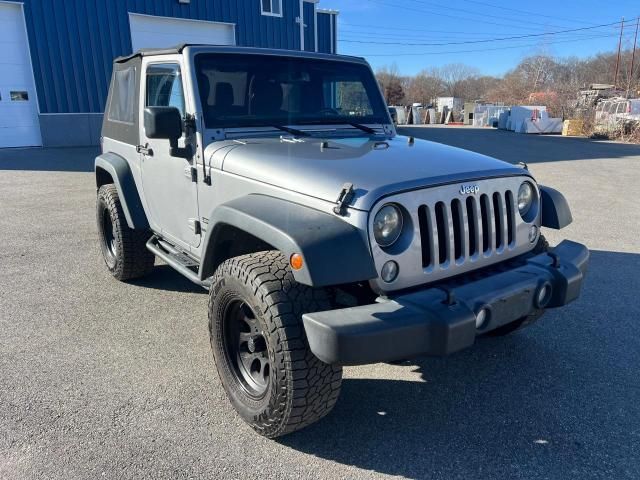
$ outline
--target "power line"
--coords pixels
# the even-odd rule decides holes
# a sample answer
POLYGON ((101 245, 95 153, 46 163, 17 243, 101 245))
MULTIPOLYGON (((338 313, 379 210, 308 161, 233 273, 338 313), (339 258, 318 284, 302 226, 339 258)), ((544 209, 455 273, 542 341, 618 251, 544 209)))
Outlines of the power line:
MULTIPOLYGON (((341 28, 341 38, 348 37, 352 40, 357 40, 362 38, 387 39, 393 40, 396 39, 409 40, 413 39, 418 40, 434 40, 434 35, 423 35, 396 33, 364 32, 345 28, 341 28)), ((453 34, 452 32, 445 32, 451 35, 445 35, 439 34, 435 35, 437 40, 455 39, 459 39, 462 35, 453 34)), ((557 34, 562 36, 567 35, 577 38, 584 35, 589 35, 593 34, 592 32, 588 33, 577 32, 572 34, 557 34)), ((484 38, 477 38, 478 35, 495 35, 495 33, 490 33, 488 32, 484 34, 475 34, 475 38, 469 38, 469 40, 481 40, 484 38)))
MULTIPOLYGON (((372 33, 378 33, 380 30, 389 29, 389 25, 366 24, 356 24, 340 21, 339 25, 341 33, 347 29, 355 28, 354 32, 359 31, 356 29, 368 30, 372 33)), ((440 30, 421 28, 406 28, 403 26, 401 30, 403 32, 407 31, 414 32, 423 32, 427 31, 430 33, 441 33, 465 35, 475 34, 480 35, 493 35, 496 33, 490 32, 470 32, 446 30, 440 30)), ((404 36, 404 33, 398 33, 399 36, 404 36)), ((518 33, 509 32, 509 34, 516 34, 518 33)))
MULTIPOLYGON (((526 44, 478 49, 448 51, 428 52, 398 52, 386 54, 370 53, 362 53, 356 54, 365 57, 387 57, 410 56, 419 56, 442 55, 465 53, 480 53, 484 52, 534 47, 538 45, 537 43, 528 43, 526 44)), ((586 39, 584 38, 568 40, 560 40, 549 42, 547 44, 552 44, 567 43, 607 37, 610 38, 616 35, 595 35, 586 39)))
POLYGON ((382 45, 411 46, 440 46, 459 45, 494 42, 499 41, 505 41, 522 39, 527 38, 542 37, 561 34, 592 30, 598 28, 623 25, 624 21, 615 22, 588 27, 583 27, 553 32, 531 34, 527 34, 505 37, 488 39, 474 40, 466 40, 455 42, 427 43, 395 42, 383 42, 352 40, 342 40, 343 42, 350 43, 358 43, 382 45))
MULTIPOLYGON (((339 18, 339 23, 340 31, 344 31, 345 27, 350 28, 366 30, 376 33, 382 30, 390 30, 389 24, 384 25, 376 24, 362 24, 346 22, 339 18)), ((443 30, 438 30, 429 28, 428 31, 425 27, 419 28, 411 28, 402 26, 402 32, 408 31, 411 32, 423 32, 427 31, 430 33, 440 33, 464 35, 476 34, 479 35, 496 35, 492 32, 477 32, 465 31, 443 30)), ((504 35, 516 35, 520 32, 505 32, 504 35)), ((397 35, 404 36, 403 34, 399 34, 397 35)))
MULTIPOLYGON (((458 20, 465 20, 477 23, 483 23, 491 25, 529 30, 541 30, 539 29, 523 26, 521 21, 518 24, 514 25, 512 20, 510 25, 503 23, 498 23, 480 19, 446 14, 447 13, 441 13, 437 11, 417 8, 381 0, 368 0, 380 5, 403 9, 422 13, 426 13, 438 16, 450 18, 458 20)), ((485 16, 482 14, 475 14, 478 15, 485 16)), ((525 22, 528 24, 533 22, 525 22)))
MULTIPOLYGON (((538 13, 529 11, 511 8, 477 0, 462 0, 465 2, 493 8, 501 10, 510 11, 521 14, 529 15, 563 21, 574 23, 581 23, 587 25, 593 25, 593 22, 588 22, 583 20, 566 18, 538 13)), ((420 3, 426 4, 430 2, 422 2, 418 0, 411 0, 420 3)))
MULTIPOLYGON (((444 8, 448 11, 458 11, 467 14, 475 15, 513 22, 522 23, 523 19, 516 19, 512 17, 506 17, 497 15, 493 15, 485 12, 478 12, 435 3, 418 0, 407 0, 422 5, 427 5, 438 8, 444 8)), ((566 25, 557 25, 546 23, 541 23, 530 20, 525 20, 526 24, 538 25, 546 27, 562 28, 566 28, 566 25)), ((555 20, 556 18, 549 16, 555 20)))

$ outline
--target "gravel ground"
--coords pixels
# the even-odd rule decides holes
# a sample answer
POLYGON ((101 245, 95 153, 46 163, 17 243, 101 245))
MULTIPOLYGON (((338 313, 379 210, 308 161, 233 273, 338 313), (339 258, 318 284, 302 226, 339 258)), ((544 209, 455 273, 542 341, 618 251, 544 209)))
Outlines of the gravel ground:
POLYGON ((562 232, 547 232, 552 244, 566 237, 586 243, 593 251, 589 277, 581 300, 560 311, 551 311, 533 327, 507 338, 479 340, 474 348, 446 358, 427 358, 398 365, 380 364, 346 369, 342 395, 334 412, 320 424, 276 441, 262 439, 245 426, 229 405, 212 364, 206 325, 207 294, 163 265, 145 280, 123 285, 112 279, 102 264, 94 222, 95 189, 90 171, 93 149, 0 151, 0 478, 431 478, 640 479, 640 286, 640 211, 634 199, 640 183, 640 148, 587 140, 519 135, 484 129, 413 128, 405 130, 415 135, 480 151, 511 161, 526 160, 539 181, 564 191, 573 208, 575 223, 562 232))

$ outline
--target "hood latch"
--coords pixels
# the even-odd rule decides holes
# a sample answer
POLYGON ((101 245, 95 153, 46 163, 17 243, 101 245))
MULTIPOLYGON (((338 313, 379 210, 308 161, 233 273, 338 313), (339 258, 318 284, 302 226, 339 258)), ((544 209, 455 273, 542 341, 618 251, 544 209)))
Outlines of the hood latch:
POLYGON ((336 202, 336 205, 333 210, 337 215, 345 216, 346 212, 346 208, 353 198, 355 193, 353 187, 353 183, 345 183, 342 189, 336 202))

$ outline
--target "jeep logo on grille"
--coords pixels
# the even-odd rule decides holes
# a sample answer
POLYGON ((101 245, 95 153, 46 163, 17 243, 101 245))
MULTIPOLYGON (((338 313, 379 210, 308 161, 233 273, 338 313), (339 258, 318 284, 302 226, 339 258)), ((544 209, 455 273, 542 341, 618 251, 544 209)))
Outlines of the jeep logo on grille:
POLYGON ((478 185, 461 185, 459 192, 462 195, 474 195, 478 193, 480 189, 478 185))

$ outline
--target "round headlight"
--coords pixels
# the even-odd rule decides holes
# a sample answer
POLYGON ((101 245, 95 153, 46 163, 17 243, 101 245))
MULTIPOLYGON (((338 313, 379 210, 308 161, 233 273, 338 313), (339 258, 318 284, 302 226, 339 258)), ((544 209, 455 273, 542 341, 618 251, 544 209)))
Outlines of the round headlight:
POLYGON ((534 189, 533 185, 529 182, 525 181, 521 185, 518 192, 518 206, 519 212, 522 217, 525 217, 531 208, 533 204, 535 196, 534 189))
POLYGON ((380 209, 374 218, 373 227, 374 238, 381 247, 387 247, 393 244, 399 237, 402 231, 403 221, 402 214, 399 208, 392 204, 387 204, 380 209))

